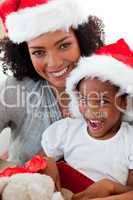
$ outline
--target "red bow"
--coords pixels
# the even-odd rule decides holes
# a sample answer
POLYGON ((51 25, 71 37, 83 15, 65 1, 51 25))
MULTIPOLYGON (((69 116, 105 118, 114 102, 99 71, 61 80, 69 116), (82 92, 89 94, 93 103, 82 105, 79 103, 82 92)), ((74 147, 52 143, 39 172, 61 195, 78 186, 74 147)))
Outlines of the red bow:
POLYGON ((33 157, 30 161, 26 162, 24 166, 20 167, 9 167, 1 171, 0 172, 0 177, 11 176, 15 174, 24 173, 34 173, 39 171, 42 170, 46 169, 47 165, 47 162, 45 158, 39 155, 37 155, 33 157))

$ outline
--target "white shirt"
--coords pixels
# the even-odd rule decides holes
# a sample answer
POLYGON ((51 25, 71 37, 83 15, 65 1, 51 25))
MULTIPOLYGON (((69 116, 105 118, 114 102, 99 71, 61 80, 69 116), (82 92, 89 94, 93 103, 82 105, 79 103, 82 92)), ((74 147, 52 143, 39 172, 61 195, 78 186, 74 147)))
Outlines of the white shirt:
POLYGON ((58 160, 63 157, 66 162, 76 169, 80 171, 93 180, 96 181, 106 178, 112 179, 125 185, 127 181, 129 169, 133 169, 133 126, 132 126, 125 122, 123 122, 119 130, 116 135, 109 139, 103 140, 98 140, 92 137, 88 134, 87 129, 86 123, 82 120, 78 119, 65 118, 54 123, 47 129, 44 131, 41 143, 45 153, 50 156, 58 160))

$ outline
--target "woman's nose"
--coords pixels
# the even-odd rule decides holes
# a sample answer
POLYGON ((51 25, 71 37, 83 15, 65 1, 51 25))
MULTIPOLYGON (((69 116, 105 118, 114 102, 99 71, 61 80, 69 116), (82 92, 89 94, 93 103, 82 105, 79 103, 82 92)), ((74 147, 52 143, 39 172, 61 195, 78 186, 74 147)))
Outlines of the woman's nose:
POLYGON ((51 68, 54 67, 54 68, 62 65, 63 63, 62 59, 61 58, 58 54, 54 52, 49 52, 51 53, 48 53, 46 62, 47 66, 47 67, 51 68))

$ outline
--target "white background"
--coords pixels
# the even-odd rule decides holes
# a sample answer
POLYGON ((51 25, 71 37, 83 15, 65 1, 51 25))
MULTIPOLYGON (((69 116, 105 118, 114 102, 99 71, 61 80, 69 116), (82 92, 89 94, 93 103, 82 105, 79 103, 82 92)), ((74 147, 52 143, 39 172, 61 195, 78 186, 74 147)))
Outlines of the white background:
POLYGON ((90 14, 93 14, 97 16, 101 19, 102 19, 105 25, 106 41, 106 43, 114 42, 115 41, 122 37, 127 41, 132 49, 133 49, 133 1, 131 0, 85 0, 83 1, 87 4, 90 14))

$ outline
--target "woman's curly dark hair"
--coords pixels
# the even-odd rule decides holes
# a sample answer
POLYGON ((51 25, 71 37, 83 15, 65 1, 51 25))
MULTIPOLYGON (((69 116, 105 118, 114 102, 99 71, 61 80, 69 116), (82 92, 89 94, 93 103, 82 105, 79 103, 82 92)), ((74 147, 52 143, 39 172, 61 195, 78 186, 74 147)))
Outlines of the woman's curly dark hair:
MULTIPOLYGON (((0 51, 4 53, 1 59, 2 61, 3 73, 7 73, 8 69, 12 71, 14 76, 17 80, 21 80, 25 77, 29 77, 36 81, 37 80, 41 79, 41 78, 34 68, 31 61, 27 45, 27 43, 25 42, 18 44, 16 44, 11 41, 7 38, 0 40, 0 51)), ((98 17, 91 16, 88 18, 88 22, 78 26, 78 28, 74 30, 76 36, 78 41, 81 52, 81 56, 88 56, 95 52, 95 50, 103 46, 104 42, 104 34, 102 21, 97 18, 98 17)))

